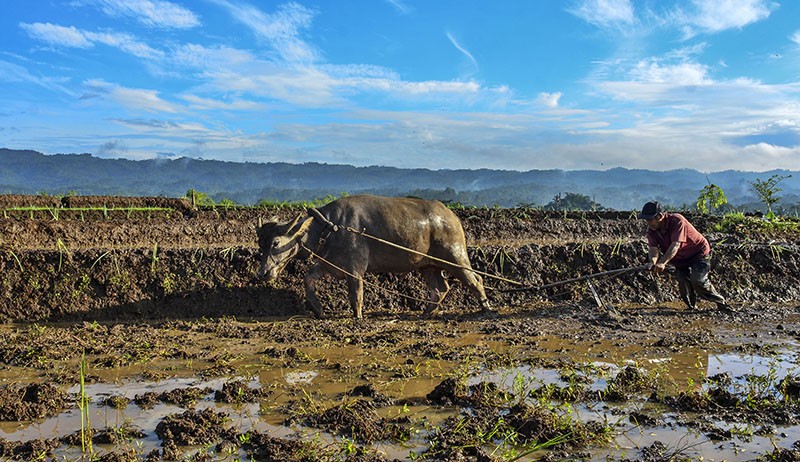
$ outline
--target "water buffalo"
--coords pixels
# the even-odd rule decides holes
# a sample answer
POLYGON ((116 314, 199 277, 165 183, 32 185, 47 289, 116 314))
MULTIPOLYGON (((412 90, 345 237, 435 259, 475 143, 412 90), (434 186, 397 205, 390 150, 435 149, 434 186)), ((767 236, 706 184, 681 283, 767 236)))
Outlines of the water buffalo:
POLYGON ((363 276, 367 273, 407 273, 418 269, 422 273, 428 286, 429 300, 425 313, 429 315, 444 298, 450 288, 442 271, 448 272, 467 286, 485 310, 491 310, 480 276, 472 271, 468 257, 464 231, 457 216, 440 202, 409 198, 395 198, 365 195, 355 195, 338 199, 318 209, 309 209, 307 216, 299 215, 288 223, 269 222, 259 227, 257 232, 261 254, 260 276, 271 280, 277 277, 293 257, 308 258, 311 250, 321 257, 304 278, 307 301, 316 317, 322 317, 323 307, 315 292, 317 281, 325 274, 347 281, 350 305, 356 318, 362 318, 363 294, 363 276), (418 253, 410 252, 391 245, 386 242, 412 249, 418 253), (371 238, 359 232, 382 239, 385 243, 371 238), (437 261, 427 256, 446 261, 437 261))

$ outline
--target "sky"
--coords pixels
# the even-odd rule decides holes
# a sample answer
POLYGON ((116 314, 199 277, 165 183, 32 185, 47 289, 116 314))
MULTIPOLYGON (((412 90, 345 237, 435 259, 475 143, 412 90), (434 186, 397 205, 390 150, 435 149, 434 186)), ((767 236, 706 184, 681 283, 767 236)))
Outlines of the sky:
POLYGON ((705 171, 800 169, 800 0, 321 0, 275 1, 261 0, 0 0, 0 147, 55 153, 89 153, 102 158, 152 159, 186 157, 241 162, 305 162, 428 169, 601 170, 617 167, 658 170, 688 168, 705 171))

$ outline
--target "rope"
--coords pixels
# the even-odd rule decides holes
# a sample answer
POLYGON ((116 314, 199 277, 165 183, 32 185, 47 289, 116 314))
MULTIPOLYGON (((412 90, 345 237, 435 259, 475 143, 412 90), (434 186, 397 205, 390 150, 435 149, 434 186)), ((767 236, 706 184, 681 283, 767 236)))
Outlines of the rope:
MULTIPOLYGON (((301 247, 308 252, 313 257, 348 276, 358 279, 367 287, 376 289, 389 294, 410 300, 425 303, 434 303, 429 299, 424 299, 412 296, 392 290, 378 284, 367 281, 364 277, 358 275, 350 272, 334 264, 301 243, 301 247)), ((541 286, 499 290, 503 292, 530 291, 546 289, 584 280, 589 280, 594 278, 605 277, 619 276, 628 272, 644 270, 647 266, 639 266, 597 273, 541 286)), ((553 299, 569 292, 545 296, 546 299, 553 299)), ((435 303, 437 307, 447 306, 440 301, 435 303)))
MULTIPOLYGON (((361 280, 364 285, 367 286, 379 289, 384 292, 397 296, 416 301, 428 303, 432 303, 432 300, 419 298, 391 290, 378 284, 375 284, 368 281, 361 276, 352 273, 334 264, 321 256, 301 243, 302 248, 311 254, 311 256, 318 259, 324 263, 348 276, 361 280)), ((437 306, 441 306, 441 302, 437 302, 437 306)))
POLYGON ((646 264, 641 266, 632 267, 601 272, 561 281, 543 285, 508 289, 502 290, 505 292, 528 291, 536 291, 568 284, 571 283, 603 277, 619 276, 628 272, 639 271, 645 270, 647 268, 646 264))
MULTIPOLYGON (((601 272, 539 286, 524 286, 524 283, 457 264, 386 240, 369 234, 364 229, 358 230, 349 226, 344 227, 334 224, 315 208, 310 209, 315 218, 323 222, 330 231, 336 232, 343 228, 352 233, 374 240, 383 244, 451 266, 473 272, 487 278, 498 280, 520 287, 500 290, 504 292, 531 291, 542 290, 581 281, 604 277, 618 276, 629 272, 646 270, 647 266, 645 265, 601 272)), ((358 279, 364 284, 371 287, 376 287, 385 292, 411 300, 428 303, 433 301, 411 296, 391 290, 377 284, 370 283, 360 276, 352 273, 332 263, 301 243, 301 246, 313 256, 333 268, 348 276, 358 279)), ((441 301, 436 303, 441 306, 441 301)))
POLYGON ((438 262, 446 264, 450 266, 470 271, 485 277, 494 279, 509 283, 514 285, 523 286, 523 283, 474 269, 470 267, 459 265, 449 261, 435 257, 429 255, 388 241, 369 234, 364 230, 357 230, 349 226, 344 229, 350 232, 372 239, 383 244, 403 250, 414 254, 419 255, 438 262))

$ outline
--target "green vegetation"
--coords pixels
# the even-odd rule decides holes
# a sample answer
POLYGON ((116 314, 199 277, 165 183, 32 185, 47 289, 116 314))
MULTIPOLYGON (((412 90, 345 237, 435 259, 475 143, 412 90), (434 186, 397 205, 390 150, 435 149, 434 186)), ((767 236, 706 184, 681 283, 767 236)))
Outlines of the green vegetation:
POLYGON ((198 191, 194 189, 189 189, 185 195, 190 201, 193 206, 209 206, 214 207, 215 203, 213 199, 205 193, 198 191))
POLYGON ((695 205, 697 209, 700 213, 707 214, 712 213, 724 205, 729 204, 722 188, 709 182, 701 191, 695 205))
POLYGON ((565 192, 564 194, 558 193, 549 203, 544 206, 545 210, 569 211, 586 210, 596 211, 605 209, 603 206, 593 200, 589 196, 577 193, 565 192))
POLYGON ((780 198, 776 195, 783 189, 777 186, 779 183, 786 179, 791 178, 791 175, 780 175, 776 174, 765 180, 757 179, 754 181, 750 182, 751 188, 758 197, 761 202, 767 207, 767 215, 770 219, 774 217, 772 206, 780 201, 780 198))
POLYGON ((733 212, 725 215, 720 222, 714 225, 712 229, 717 232, 748 234, 752 232, 796 232, 800 231, 800 221, 796 219, 784 218, 773 214, 771 219, 765 220, 752 216, 747 216, 743 213, 739 212, 733 212))
POLYGON ((258 202, 257 207, 284 209, 292 209, 315 208, 323 206, 340 198, 349 196, 347 192, 342 192, 338 197, 330 194, 322 198, 319 198, 308 201, 285 201, 279 202, 267 200, 265 199, 258 202))
POLYGON ((81 431, 80 435, 82 454, 90 460, 93 460, 94 454, 92 443, 92 430, 90 418, 89 406, 90 400, 85 388, 85 381, 87 373, 87 363, 84 351, 81 357, 79 377, 79 408, 81 412, 81 431))

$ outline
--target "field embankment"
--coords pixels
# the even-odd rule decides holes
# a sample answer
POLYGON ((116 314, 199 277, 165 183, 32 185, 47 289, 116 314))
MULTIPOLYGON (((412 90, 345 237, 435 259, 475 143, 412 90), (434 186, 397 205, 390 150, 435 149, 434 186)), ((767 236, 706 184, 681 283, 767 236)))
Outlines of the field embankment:
MULTIPOLYGON (((268 284, 256 278, 258 254, 254 231, 259 220, 286 219, 301 211, 282 208, 197 209, 181 199, 141 198, 68 197, 61 200, 31 196, 0 196, 0 267, 4 272, 0 289, 0 320, 17 321, 190 317, 219 316, 271 317, 304 314, 302 277, 309 262, 292 262, 278 284, 268 284)), ((470 257, 476 269, 533 287, 597 272, 640 265, 645 259, 644 223, 629 212, 546 212, 523 209, 456 209, 467 233, 470 257)), ((721 292, 740 304, 755 301, 781 303, 800 300, 800 259, 796 234, 774 236, 713 233, 716 218, 692 217, 694 224, 712 240, 715 257, 714 277, 721 292)), ((597 281, 596 286, 604 302, 650 304, 676 298, 674 284, 660 282, 650 274, 630 273, 618 278, 597 281)), ((367 316, 372 312, 420 309, 419 301, 395 295, 422 296, 422 281, 415 275, 378 275, 369 277, 365 303, 367 316)), ((486 277, 494 305, 521 305, 546 299, 581 301, 592 300, 587 287, 578 284, 551 291, 504 292, 513 285, 486 277)), ((474 302, 456 285, 441 309, 455 313, 474 309, 474 302)), ((343 285, 330 282, 323 290, 332 294, 329 303, 334 312, 347 317, 343 285)))

